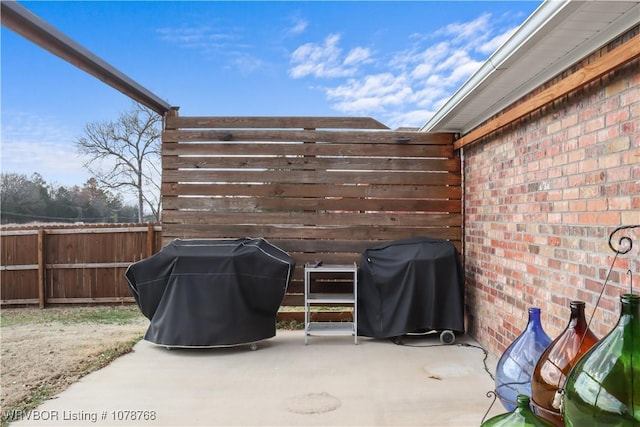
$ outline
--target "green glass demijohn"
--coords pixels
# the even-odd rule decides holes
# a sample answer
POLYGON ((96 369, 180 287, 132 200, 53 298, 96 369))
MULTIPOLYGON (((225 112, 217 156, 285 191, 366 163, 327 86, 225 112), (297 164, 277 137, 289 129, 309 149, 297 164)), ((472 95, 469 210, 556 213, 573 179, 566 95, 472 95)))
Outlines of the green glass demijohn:
POLYGON ((528 395, 519 394, 516 399, 516 406, 513 411, 493 417, 481 424, 481 427, 552 427, 555 425, 550 422, 535 415, 532 411, 530 405, 530 399, 528 395))
POLYGON ((625 294, 620 297, 621 303, 621 313, 618 321, 614 328, 588 351, 574 366, 567 377, 563 401, 563 412, 565 425, 569 427, 597 426, 636 427, 640 426, 640 296, 633 294, 625 294))

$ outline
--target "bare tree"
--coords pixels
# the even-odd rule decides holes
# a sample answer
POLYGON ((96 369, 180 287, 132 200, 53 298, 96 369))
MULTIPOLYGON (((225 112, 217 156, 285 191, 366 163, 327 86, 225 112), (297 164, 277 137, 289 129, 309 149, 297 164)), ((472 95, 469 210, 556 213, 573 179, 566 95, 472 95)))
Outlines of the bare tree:
POLYGON ((130 111, 122 113, 116 121, 88 123, 84 129, 85 135, 76 141, 76 147, 79 153, 88 156, 88 160, 84 163, 84 167, 96 178, 100 185, 116 192, 133 195, 137 198, 138 220, 143 222, 145 206, 149 208, 156 221, 160 221, 161 141, 161 126, 162 118, 152 110, 136 103, 130 111))

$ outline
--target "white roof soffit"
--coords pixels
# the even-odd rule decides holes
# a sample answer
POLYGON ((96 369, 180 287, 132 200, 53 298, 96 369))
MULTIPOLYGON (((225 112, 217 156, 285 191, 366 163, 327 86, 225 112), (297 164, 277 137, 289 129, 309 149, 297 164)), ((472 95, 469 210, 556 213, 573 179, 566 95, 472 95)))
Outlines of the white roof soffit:
POLYGON ((168 103, 139 84, 49 24, 14 1, 1 0, 1 24, 6 27, 48 51, 97 78, 138 102, 150 108, 162 116, 172 107, 168 103))
POLYGON ((483 122, 611 40, 640 23, 640 1, 553 1, 547 0, 537 9, 530 16, 505 43, 492 54, 489 58, 448 100, 420 130, 427 132, 449 132, 465 134, 483 122))

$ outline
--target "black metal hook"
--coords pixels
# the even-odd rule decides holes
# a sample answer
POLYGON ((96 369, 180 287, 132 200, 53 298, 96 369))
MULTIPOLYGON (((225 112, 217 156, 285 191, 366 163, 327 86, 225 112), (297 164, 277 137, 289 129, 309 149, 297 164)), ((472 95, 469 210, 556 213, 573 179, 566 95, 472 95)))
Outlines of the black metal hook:
POLYGON ((482 419, 480 424, 484 423, 487 416, 491 410, 496 401, 498 397, 498 393, 494 390, 493 390, 486 392, 486 396, 489 398, 493 397, 493 400, 484 415, 482 419))
POLYGON ((618 245, 618 249, 614 248, 613 242, 613 238, 615 234, 623 230, 633 229, 636 228, 640 228, 640 225, 630 225, 628 226, 622 226, 615 229, 610 235, 608 244, 612 251, 620 255, 630 252, 633 246, 633 242, 631 238, 627 236, 620 237, 617 243, 618 245))

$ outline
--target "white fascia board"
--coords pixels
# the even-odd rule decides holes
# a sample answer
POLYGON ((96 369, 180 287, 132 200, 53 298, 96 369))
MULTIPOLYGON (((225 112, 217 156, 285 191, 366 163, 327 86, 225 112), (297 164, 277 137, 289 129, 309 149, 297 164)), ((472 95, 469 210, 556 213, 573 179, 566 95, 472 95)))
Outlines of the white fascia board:
POLYGON ((640 23, 640 3, 638 3, 631 12, 624 14, 619 21, 616 21, 616 25, 610 25, 605 30, 596 32, 587 42, 580 45, 554 63, 553 66, 545 70, 541 70, 534 78, 524 82, 514 91, 490 108, 484 111, 482 115, 474 118, 474 120, 467 122, 465 126, 457 131, 458 133, 465 134, 469 132, 491 117, 492 117, 543 84, 594 52, 609 42, 640 23))
POLYGON ((577 2, 565 1, 546 1, 531 14, 512 36, 503 43, 485 62, 449 99, 419 131, 426 132, 430 131, 468 97, 472 94, 474 90, 496 74, 507 61, 516 60, 519 55, 526 55, 526 49, 522 48, 540 32, 547 31, 546 26, 563 11, 567 14, 579 6, 577 2))

